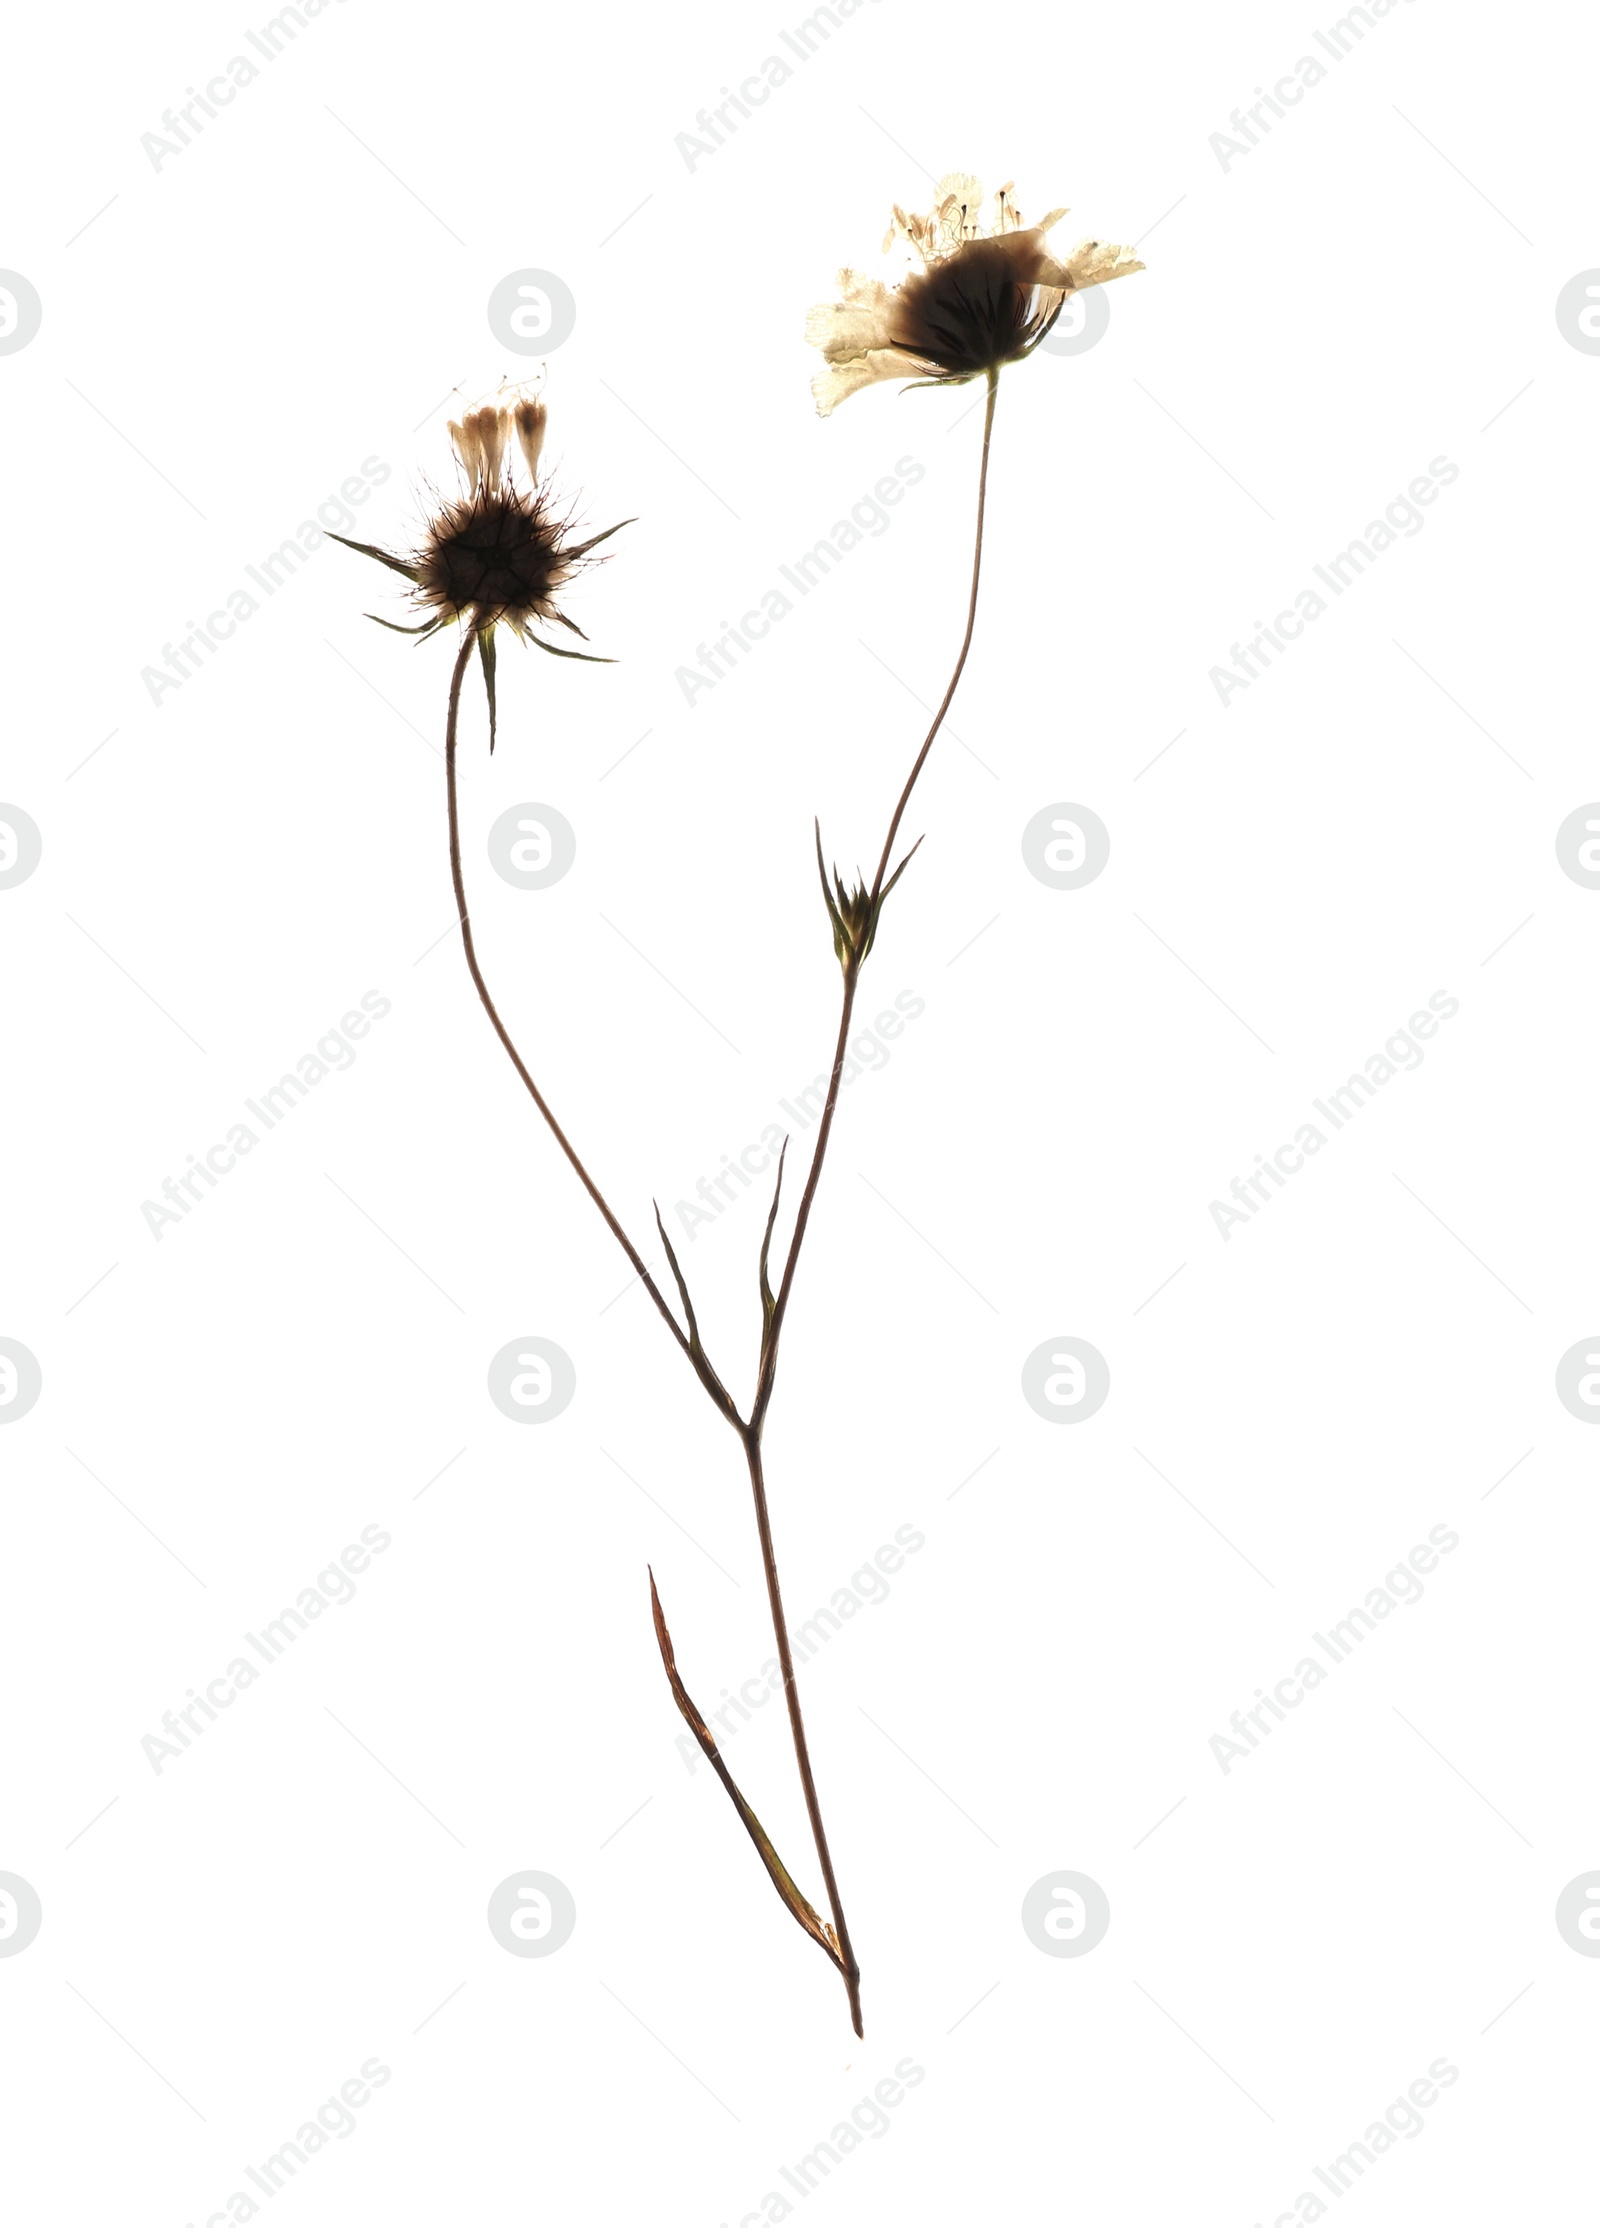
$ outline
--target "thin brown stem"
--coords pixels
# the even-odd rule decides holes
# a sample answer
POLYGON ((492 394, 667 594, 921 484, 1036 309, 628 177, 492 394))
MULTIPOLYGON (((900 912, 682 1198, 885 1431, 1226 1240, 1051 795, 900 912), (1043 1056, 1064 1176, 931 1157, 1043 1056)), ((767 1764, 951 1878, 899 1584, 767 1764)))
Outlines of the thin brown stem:
POLYGON ((490 1021, 516 1071, 556 1141, 601 1214, 713 1402, 737 1430, 746 1428, 734 1403, 696 1341, 692 1342, 679 1324, 649 1270, 569 1140, 521 1056, 497 1010, 477 958, 467 904, 461 853, 457 791, 457 732, 462 681, 477 638, 477 629, 469 625, 453 670, 449 698, 445 749, 447 785, 450 865, 464 953, 471 978, 490 1021))
MULTIPOLYGON (((832 1133, 862 959, 848 950, 842 960, 841 1017, 827 1095, 779 1289, 762 1343, 758 1383, 744 1437, 770 1606, 797 1764, 833 1919, 855 2032, 862 2035, 859 1971, 842 1906, 811 1765, 778 1574, 762 1464, 761 1435, 775 1385, 779 1341, 798 1262, 832 1133)), ((949 683, 895 807, 874 880, 867 917, 870 922, 881 892, 891 853, 913 789, 954 698, 973 640, 980 578, 988 467, 999 371, 988 373, 971 583, 964 634, 949 683)))
MULTIPOLYGON (((460 852, 456 778, 457 725, 462 681, 476 634, 468 631, 452 676, 446 742, 451 870, 467 964, 484 1009, 524 1085, 715 1404, 738 1429, 746 1452, 770 1610, 799 1775, 832 1916, 840 1969, 846 1983, 854 2032, 863 2034, 859 1968, 850 1939, 824 1825, 809 1752, 777 1566, 764 1474, 761 1435, 775 1384, 778 1347, 802 1247, 833 1128, 863 952, 846 950, 842 963, 843 987, 839 1030, 826 1099, 777 1294, 763 1335, 757 1385, 748 1420, 743 1419, 701 1350, 691 1314, 689 1334, 681 1328, 635 1248, 569 1142, 500 1019, 477 960, 467 910, 460 852)), ((883 891, 888 864, 910 797, 955 695, 973 640, 980 578, 988 468, 999 372, 988 373, 971 584, 963 639, 950 680, 895 806, 870 894, 869 921, 883 891)))
MULTIPOLYGON (((840 1028, 828 1091, 771 1321, 763 1344, 757 1390, 751 1409, 751 1427, 759 1436, 774 1388, 779 1340, 800 1252, 831 1136, 861 962, 848 956, 843 964, 843 990, 840 1028)), ((913 790, 945 718, 962 675, 973 639, 980 581, 988 468, 999 373, 995 368, 988 372, 971 581, 965 629, 951 678, 895 806, 870 894, 869 920, 880 896, 893 846, 913 790)))
POLYGON ((819 1182, 835 1115, 859 972, 853 959, 845 962, 842 1007, 836 1048, 823 1112, 772 1316, 763 1341, 756 1392, 751 1408, 750 1425, 759 1440, 775 1385, 778 1345, 801 1245, 819 1182))
POLYGON ((744 1435, 766 1583, 786 1702, 801 1783, 828 1898, 855 2034, 863 2035, 859 1966, 851 1944, 825 1830, 809 1753, 781 1590, 768 1508, 759 1433, 752 1427, 744 1435))
POLYGON ((999 369, 993 366, 988 372, 971 584, 965 630, 958 657, 944 696, 906 782, 889 826, 871 893, 874 903, 881 891, 890 856, 907 804, 951 703, 964 670, 973 637, 979 590, 990 444, 998 391, 999 369))

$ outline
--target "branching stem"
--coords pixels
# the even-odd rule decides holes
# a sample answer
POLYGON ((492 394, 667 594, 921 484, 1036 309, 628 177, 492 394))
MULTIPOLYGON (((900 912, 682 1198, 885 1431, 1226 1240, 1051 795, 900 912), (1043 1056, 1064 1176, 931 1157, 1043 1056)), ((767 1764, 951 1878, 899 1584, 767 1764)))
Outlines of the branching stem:
MULTIPOLYGON (((756 1386, 749 1417, 743 1417, 704 1352, 677 1264, 672 1261, 691 1327, 685 1332, 626 1232, 565 1134, 500 1018, 477 959, 466 899, 460 845, 456 766, 459 705, 463 679, 477 633, 469 626, 452 674, 446 735, 450 865, 465 957, 475 988, 496 1034, 535 1105, 717 1409, 739 1433, 749 1469, 763 1568, 798 1770, 827 1894, 855 2033, 863 2033, 859 1968, 852 1948, 823 1821, 805 1732, 768 1508, 761 1440, 775 1385, 779 1344, 801 1251, 832 1133, 863 956, 847 950, 842 961, 841 1017, 827 1095, 777 1294, 764 1328, 756 1386)), ((873 919, 896 841, 910 798, 957 690, 973 639, 981 568, 988 467, 999 371, 989 371, 987 385, 971 582, 964 634, 948 685, 894 808, 870 893, 866 918, 873 919)))
POLYGON ((464 674, 477 638, 477 629, 469 624, 453 669, 448 706, 445 746, 450 866, 464 954, 471 978, 490 1021, 515 1070, 556 1141, 607 1224, 716 1407, 738 1431, 746 1428, 735 1404, 701 1350, 682 1329, 644 1261, 581 1160, 521 1056, 497 1010, 477 958, 466 898, 461 854, 457 786, 457 736, 460 698, 464 674))
MULTIPOLYGON (((842 965, 843 981, 841 1021, 827 1095, 768 1333, 764 1342, 758 1386, 751 1413, 751 1425, 759 1435, 774 1389, 778 1345, 803 1241, 832 1133, 859 974, 859 963, 847 956, 842 965)), ((993 368, 988 374, 972 570, 965 630, 951 678, 897 802, 879 860, 867 911, 870 920, 881 892, 893 847, 912 793, 948 711, 966 663, 974 633, 980 579, 988 467, 999 375, 993 368)))

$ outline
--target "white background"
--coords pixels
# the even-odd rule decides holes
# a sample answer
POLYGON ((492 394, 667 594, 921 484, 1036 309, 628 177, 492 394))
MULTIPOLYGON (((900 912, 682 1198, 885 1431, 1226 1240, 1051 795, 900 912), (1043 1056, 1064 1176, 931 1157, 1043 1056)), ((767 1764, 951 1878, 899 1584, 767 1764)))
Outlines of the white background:
MULTIPOLYGON (((39 1357, 44 1393, 3 1435, 5 1743, 0 1862, 41 1896, 39 1939, 0 1968, 0 2083, 19 2220, 199 2228, 369 2058, 392 2077, 270 2205, 275 2220, 766 2221, 972 2218, 1239 2225, 1316 2217, 1302 2191, 1369 2223, 1556 2217, 1586 2169, 1600 1969, 1557 1934, 1555 1896, 1600 1860, 1592 1733, 1595 1436, 1555 1398, 1557 1359, 1593 1332, 1596 895, 1560 872, 1554 831, 1600 791, 1592 701, 1596 360, 1562 338, 1556 295, 1595 263, 1594 28, 1576 9, 1400 4, 1334 65, 1314 6, 973 12, 872 3, 692 170, 674 142, 800 18, 729 5, 608 15, 347 0, 157 171, 139 141, 244 46, 245 15, 193 5, 13 25, 0 261, 38 287, 43 329, 0 367, 10 645, 3 796, 43 830, 40 870, 0 897, 9 1167, 0 1328, 39 1357), (771 1655, 743 1464, 516 1085, 450 940, 440 742, 450 651, 380 633, 389 577, 329 544, 184 686, 153 705, 140 674, 373 455, 392 467, 355 530, 395 545, 449 471, 444 398, 518 372, 485 322, 492 285, 528 265, 565 278, 579 318, 550 363, 551 457, 588 523, 638 518, 568 604, 614 668, 502 652, 499 751, 470 688, 462 763, 467 872, 484 961, 515 1033, 636 1237, 826 1066, 838 997, 810 838, 868 866, 960 636, 980 424, 970 394, 871 392, 818 422, 803 314, 953 167, 1144 254, 1097 346, 1005 377, 995 433, 987 580, 971 667, 907 824, 929 840, 888 910, 861 1003, 926 1002, 883 1066, 850 1087, 796 1290, 767 1447, 779 1551, 797 1620, 909 1524, 926 1544, 802 1674, 822 1796, 864 1976, 864 2043, 824 1962, 784 1915, 709 1770, 687 1771, 647 1616, 653 1561, 690 1689, 710 1708, 771 1655), (906 455, 926 477, 842 568, 692 708, 673 674, 906 455), (1460 1012, 1344 1132, 1225 1243, 1208 1208, 1439 990, 1460 1012), (1460 477, 1263 679, 1222 706, 1208 674, 1441 455, 1460 477), (370 990, 393 1010, 296 1112, 158 1242, 140 1209, 370 990), (393 1544, 255 1687, 157 1775, 140 1743, 370 1524, 393 1544), (1460 1544, 1302 1708, 1225 1775, 1208 1743, 1439 1524, 1460 1544), (490 821, 531 800, 568 816, 578 863, 547 893, 509 889, 486 860, 490 821), (508 1957, 484 1922, 495 1884, 533 1868, 568 1884, 579 1921, 556 1956, 508 1957), (1086 1958, 1043 1957, 1019 1923, 1026 1889, 1067 1868, 1102 1884, 1112 1926, 1086 1958), (490 1405, 488 1358, 530 1334, 573 1356, 577 1398, 533 1431, 490 1405), (1072 1430, 1024 1404, 1024 1357, 1065 1334, 1107 1356, 1110 1399, 1072 1430), (1110 867, 1071 894, 1027 874, 1021 828, 1063 800, 1107 822, 1110 867), (1313 2178, 1441 2056, 1460 2077, 1344 2199, 1313 2178), (810 2197, 780 2178, 906 2058, 924 2077, 810 2197), (1328 77, 1226 169, 1210 139, 1308 53, 1328 77)), ((684 1248, 712 1352, 743 1398, 757 1333, 754 1193, 684 1248)), ((822 1894, 776 1703, 728 1743, 729 1762, 813 1899, 822 1894)))

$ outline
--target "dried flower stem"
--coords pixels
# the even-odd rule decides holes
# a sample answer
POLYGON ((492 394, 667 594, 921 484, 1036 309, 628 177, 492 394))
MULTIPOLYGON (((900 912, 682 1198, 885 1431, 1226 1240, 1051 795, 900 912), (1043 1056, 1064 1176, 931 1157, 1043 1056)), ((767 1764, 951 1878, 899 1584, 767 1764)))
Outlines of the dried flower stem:
MULTIPOLYGON (((840 1899, 809 1756, 773 1544, 760 1447, 761 1435, 775 1386, 778 1345, 799 1258, 832 1132, 860 972, 860 961, 848 956, 842 965, 843 984, 840 1022, 827 1096, 774 1308, 763 1342, 757 1389, 745 1441, 770 1606, 800 1777, 837 1936, 855 2032, 862 2034, 859 1973, 840 1899)), ((988 467, 999 374, 993 368, 988 373, 971 582, 965 630, 949 683, 900 795, 883 846, 870 897, 874 906, 881 892, 891 852, 913 790, 948 711, 966 663, 974 633, 981 566, 988 467)))
POLYGON ((839 1953, 838 1962, 847 1990, 854 2033, 859 2037, 864 2033, 860 1993, 860 1969, 853 1950, 833 1866, 811 1764, 777 1566, 766 1493, 759 1426, 753 1425, 743 1435, 752 1489, 765 1578, 793 1742, 808 1815, 823 1876, 839 1953))
POLYGON ((459 703, 464 674, 477 640, 477 630, 467 629, 452 674, 446 730, 446 764, 450 865, 464 953, 471 978, 498 1038, 538 1110, 716 1406, 736 1429, 744 1429, 743 1418, 698 1344, 680 1326, 643 1260, 576 1152, 519 1053, 498 1012, 477 959, 466 898, 460 844, 456 770, 459 703))
MULTIPOLYGON (((768 1507, 760 1438, 775 1387, 779 1343, 802 1247, 832 1132, 864 951, 847 949, 840 962, 843 981, 841 1019, 826 1099, 776 1298, 766 1311, 756 1389, 748 1418, 743 1417, 704 1352, 684 1279, 657 1213, 657 1221, 683 1302, 689 1330, 681 1327, 645 1263, 559 1124, 498 1013, 477 959, 464 887, 457 794, 457 732, 461 688, 478 630, 468 627, 452 674, 445 746, 451 873, 467 967, 490 1022, 531 1098, 719 1412, 739 1434, 749 1469, 764 1574, 798 1770, 833 1921, 833 1945, 816 1935, 845 1980, 855 2034, 863 2034, 859 1967, 851 1944, 821 1812, 803 1719, 768 1507)), ((909 800, 959 685, 972 642, 979 590, 990 444, 998 389, 998 367, 988 371, 970 594, 964 633, 950 681, 895 806, 870 893, 868 918, 874 921, 890 858, 909 800)), ((711 1746, 708 1752, 771 1871, 777 1857, 711 1746)), ((657 1598, 654 1611, 664 1660, 681 1710, 686 1702, 657 1598)), ((815 1917, 784 1874, 779 1890, 808 1931, 816 1931, 815 1917)), ((711 1738, 690 1702, 685 1712, 706 1743, 711 1738)))
MULTIPOLYGON (((759 1435, 774 1388, 778 1342, 799 1256, 831 1135, 859 975, 859 962, 844 961, 841 1022, 827 1096, 768 1335, 764 1342, 760 1377, 751 1415, 751 1426, 759 1435)), ((947 713, 964 670, 974 633, 981 566, 988 466, 999 375, 998 367, 988 371, 971 584, 965 631, 950 681, 895 807, 872 886, 871 903, 875 906, 883 886, 889 858, 911 795, 947 713)))

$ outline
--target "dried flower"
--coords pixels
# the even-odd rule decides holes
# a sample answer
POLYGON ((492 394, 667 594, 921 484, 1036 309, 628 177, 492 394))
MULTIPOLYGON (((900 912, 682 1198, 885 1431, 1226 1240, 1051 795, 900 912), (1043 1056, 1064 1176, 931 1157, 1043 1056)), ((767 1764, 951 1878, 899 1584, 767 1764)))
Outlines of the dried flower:
POLYGON ((869 383, 909 378, 920 384, 959 384, 1027 356, 1051 329, 1068 294, 1145 268, 1129 249, 1086 240, 1062 262, 1046 247, 1046 235, 1067 211, 1054 210, 1036 226, 1026 227, 1006 185, 996 194, 993 223, 981 222, 982 189, 972 177, 956 173, 941 179, 933 212, 909 217, 896 205, 883 252, 904 236, 921 263, 895 287, 850 268, 839 272, 840 300, 809 311, 805 339, 822 350, 827 365, 811 382, 820 416, 869 383))
POLYGON ((369 613, 383 626, 424 640, 458 619, 476 635, 489 700, 492 752, 495 721, 495 627, 505 624, 518 638, 552 654, 595 662, 614 662, 553 644, 534 629, 557 624, 585 640, 581 629, 557 607, 555 596, 618 525, 579 543, 570 540, 571 516, 562 515, 537 473, 547 425, 547 406, 541 397, 514 390, 451 421, 449 429, 466 485, 465 492, 439 501, 417 549, 404 557, 336 535, 334 539, 404 575, 414 586, 413 606, 425 615, 416 626, 400 626, 369 613), (513 442, 525 461, 528 485, 523 486, 514 473, 513 442))
POLYGON ((848 889, 835 866, 832 891, 823 858, 819 824, 815 823, 816 851, 822 891, 832 927, 835 956, 849 975, 858 970, 872 949, 883 905, 921 844, 921 838, 875 895, 858 872, 855 886, 848 889))

